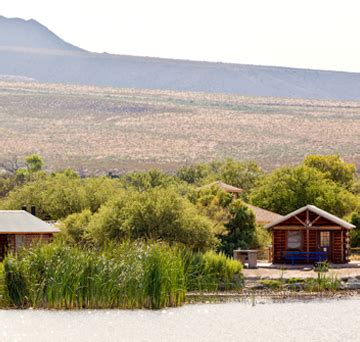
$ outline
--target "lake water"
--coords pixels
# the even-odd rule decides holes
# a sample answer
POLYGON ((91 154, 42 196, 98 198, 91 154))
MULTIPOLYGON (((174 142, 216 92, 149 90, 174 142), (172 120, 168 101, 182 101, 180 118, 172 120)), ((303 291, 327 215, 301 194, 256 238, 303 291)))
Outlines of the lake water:
POLYGON ((360 299, 324 300, 305 302, 269 303, 258 303, 254 306, 246 302, 236 303, 187 305, 181 308, 155 311, 136 310, 132 311, 114 310, 58 311, 12 310, 8 311, 0 310, 0 341, 102 341, 189 341, 193 342, 202 341, 253 341, 269 342, 274 341, 347 341, 360 341, 360 299))

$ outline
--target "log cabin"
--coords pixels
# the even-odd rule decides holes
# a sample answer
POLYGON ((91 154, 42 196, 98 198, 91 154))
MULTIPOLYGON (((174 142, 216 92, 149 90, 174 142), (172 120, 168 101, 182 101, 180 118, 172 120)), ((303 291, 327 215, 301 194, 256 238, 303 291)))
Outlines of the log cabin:
POLYGON ((332 263, 348 263, 350 254, 350 238, 349 233, 355 226, 313 205, 307 205, 265 226, 272 234, 272 262, 286 264, 288 263, 293 264, 297 263, 308 264, 326 260, 332 263))
POLYGON ((32 243, 42 241, 47 242, 52 240, 54 234, 58 233, 59 229, 54 226, 43 221, 35 216, 24 210, 0 210, 0 261, 3 260, 7 252, 16 252, 22 248, 22 247, 31 245, 32 243))

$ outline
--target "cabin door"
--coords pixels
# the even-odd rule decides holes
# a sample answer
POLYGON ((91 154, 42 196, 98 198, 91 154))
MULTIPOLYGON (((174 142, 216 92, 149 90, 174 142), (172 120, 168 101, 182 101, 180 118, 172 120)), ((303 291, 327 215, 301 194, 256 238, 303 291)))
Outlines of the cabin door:
POLYGON ((331 252, 332 248, 331 243, 331 232, 329 231, 319 231, 318 234, 318 249, 319 251, 326 252, 328 257, 328 260, 331 261, 331 252))

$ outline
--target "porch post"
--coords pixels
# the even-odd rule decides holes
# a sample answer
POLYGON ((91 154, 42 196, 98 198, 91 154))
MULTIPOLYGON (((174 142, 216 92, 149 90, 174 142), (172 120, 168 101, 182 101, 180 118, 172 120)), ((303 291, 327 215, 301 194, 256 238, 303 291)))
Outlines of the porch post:
POLYGON ((305 226, 307 234, 307 263, 309 263, 309 233, 310 223, 309 214, 309 210, 307 210, 306 213, 306 219, 305 226))
POLYGON ((342 228, 340 232, 341 234, 341 261, 343 264, 344 260, 344 243, 343 234, 343 230, 342 228))
POLYGON ((309 263, 309 229, 310 228, 306 227, 307 239, 307 263, 309 263))

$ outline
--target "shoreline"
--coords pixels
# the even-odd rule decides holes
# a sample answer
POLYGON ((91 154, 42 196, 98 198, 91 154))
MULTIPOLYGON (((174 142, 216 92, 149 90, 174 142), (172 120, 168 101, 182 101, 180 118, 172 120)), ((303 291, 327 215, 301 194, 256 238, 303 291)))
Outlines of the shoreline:
POLYGON ((57 309, 51 308, 18 308, 11 306, 4 306, 0 307, 0 311, 6 311, 10 310, 17 311, 39 311, 58 312, 65 311, 74 312, 99 311, 110 310, 133 311, 139 310, 148 311, 157 311, 180 308, 190 305, 207 304, 245 303, 250 304, 254 306, 258 304, 286 303, 307 302, 314 302, 324 300, 346 300, 360 298, 360 290, 339 290, 334 292, 328 291, 321 292, 287 291, 258 290, 256 291, 248 291, 234 292, 230 291, 220 292, 191 292, 186 295, 185 301, 182 305, 166 307, 159 309, 138 308, 130 309, 118 308, 114 307, 110 308, 61 308, 57 309))
POLYGON ((329 291, 319 292, 293 291, 280 291, 258 290, 256 291, 226 292, 211 292, 207 293, 199 292, 194 292, 186 294, 186 300, 185 304, 207 304, 214 303, 243 302, 249 301, 253 303, 260 301, 263 303, 285 302, 310 301, 315 301, 324 299, 331 300, 336 300, 349 299, 358 297, 360 300, 360 291, 356 290, 338 290, 334 292, 329 291))

